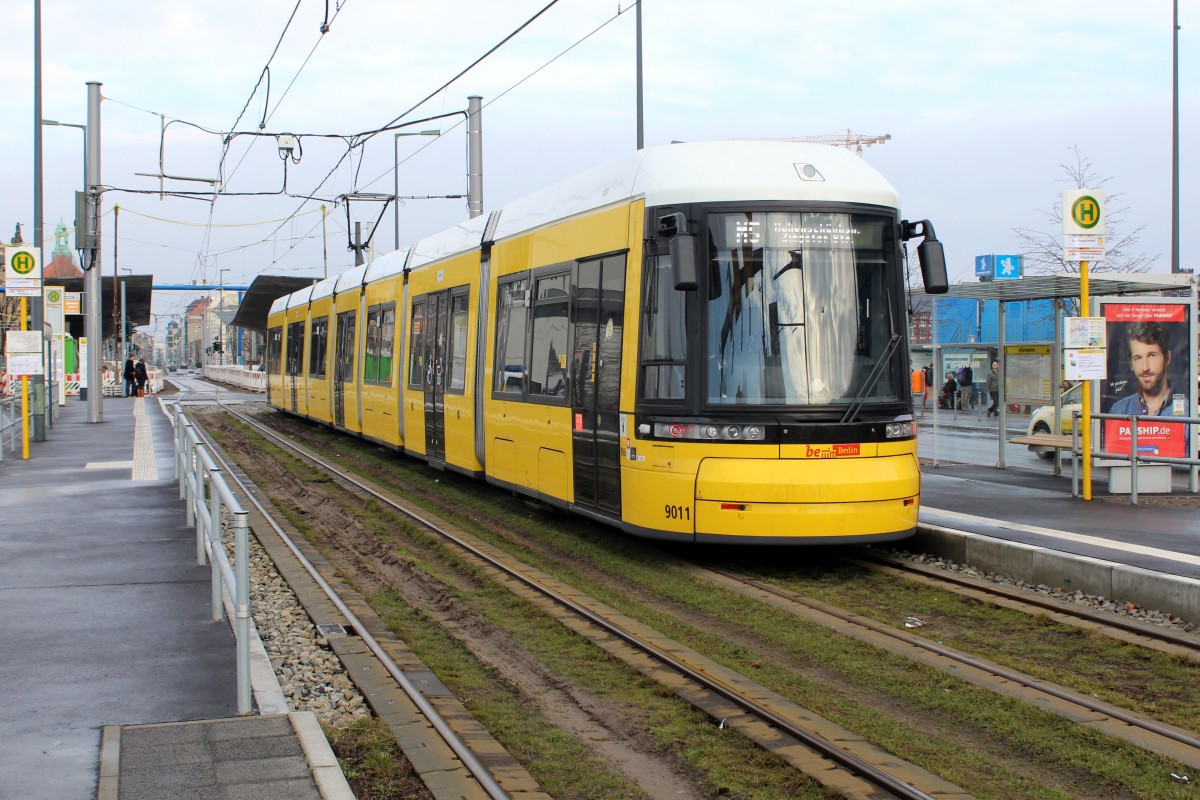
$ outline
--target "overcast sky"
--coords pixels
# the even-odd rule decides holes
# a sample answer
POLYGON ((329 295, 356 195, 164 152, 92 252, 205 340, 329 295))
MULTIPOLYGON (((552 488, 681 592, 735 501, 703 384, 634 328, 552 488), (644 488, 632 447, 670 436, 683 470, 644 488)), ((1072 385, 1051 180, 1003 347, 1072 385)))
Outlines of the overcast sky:
MULTIPOLYGON (((441 138, 377 136, 347 157, 342 139, 303 138, 301 163, 287 165, 286 191, 319 199, 280 196, 286 172, 272 138, 237 136, 222 161, 221 135, 200 130, 345 135, 378 129, 404 113, 404 121, 465 110, 469 94, 484 98, 484 210, 635 149, 635 17, 630 0, 561 0, 476 67, 420 107, 413 107, 543 9, 549 0, 441 0, 434 2, 328 0, 329 30, 325 0, 179 0, 168 2, 41 0, 43 118, 86 123, 86 81, 102 82, 102 180, 105 185, 103 271, 113 274, 114 205, 119 205, 119 268, 155 276, 155 283, 248 283, 259 273, 319 276, 349 268, 346 208, 333 199, 350 192, 392 193, 398 146, 400 195, 466 194, 465 130, 458 115, 408 130, 443 129, 441 138), (163 170, 170 175, 225 179, 216 203, 119 190, 158 190, 158 180, 133 174, 159 172, 160 132, 164 123, 163 170), (271 77, 252 94, 269 59, 271 77)), ((1132 5, 1125 0, 1034 0, 819 3, 802 0, 646 0, 643 10, 645 143, 810 136, 845 131, 892 140, 866 149, 864 157, 899 189, 905 217, 931 220, 945 246, 951 278, 971 280, 975 254, 1020 252, 1013 227, 1055 229, 1045 216, 1066 184, 1061 164, 1075 162, 1074 145, 1123 198, 1125 232, 1144 225, 1139 251, 1158 258, 1153 272, 1170 272, 1172 7, 1168 0, 1132 5)), ((0 106, 0 236, 7 242, 17 221, 33 239, 33 12, 29 0, 6 7, 0 106)), ((1200 198, 1195 142, 1200 141, 1200 2, 1180 0, 1181 264, 1200 268, 1200 198)), ((59 219, 72 223, 74 191, 82 184, 82 131, 44 126, 46 246, 59 219)), ((467 218, 465 199, 408 199, 400 210, 401 246, 467 218)), ((389 208, 372 244, 382 253, 394 248, 393 214, 389 208)), ((194 293, 156 296, 154 313, 178 312, 194 293)), ((352 220, 374 222, 379 204, 352 203, 352 220)), ((167 181, 167 189, 204 192, 208 184, 167 181)))

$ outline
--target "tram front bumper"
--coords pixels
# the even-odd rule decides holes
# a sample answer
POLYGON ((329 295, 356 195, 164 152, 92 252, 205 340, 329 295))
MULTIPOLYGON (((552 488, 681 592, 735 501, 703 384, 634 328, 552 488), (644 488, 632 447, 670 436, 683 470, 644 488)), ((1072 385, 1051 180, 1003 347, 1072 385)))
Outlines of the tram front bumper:
POLYGON ((768 460, 713 458, 703 459, 696 478, 696 539, 728 540, 745 538, 784 541, 798 539, 815 539, 868 541, 900 538, 914 532, 917 521, 920 479, 916 455, 910 453, 878 457, 768 460))

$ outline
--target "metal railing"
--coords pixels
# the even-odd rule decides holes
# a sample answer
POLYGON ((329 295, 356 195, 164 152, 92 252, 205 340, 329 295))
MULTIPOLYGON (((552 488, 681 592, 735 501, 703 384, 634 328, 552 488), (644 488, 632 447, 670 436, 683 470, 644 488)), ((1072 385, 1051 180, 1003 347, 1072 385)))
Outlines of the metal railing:
POLYGON ((16 452, 17 432, 22 426, 21 403, 20 397, 14 395, 10 397, 0 397, 0 462, 4 460, 5 442, 7 436, 9 450, 16 452))
POLYGON ((249 564, 249 513, 240 506, 210 454, 208 445, 177 405, 169 405, 174 428, 176 471, 179 478, 180 498, 186 500, 187 524, 196 528, 196 565, 211 564, 212 619, 218 622, 226 619, 222 596, 224 588, 228 587, 235 611, 234 630, 236 645, 237 696, 238 715, 251 714, 249 564), (234 559, 231 563, 222 540, 222 508, 233 517, 234 559))
MULTIPOLYGON (((1130 452, 1126 454, 1092 449, 1091 458, 1130 461, 1130 503, 1136 505, 1138 492, 1138 465, 1161 464, 1183 466, 1190 466, 1190 491, 1195 494, 1199 489, 1198 468, 1200 468, 1200 458, 1192 457, 1183 458, 1141 454, 1138 449, 1138 421, 1152 419, 1156 421, 1184 424, 1200 424, 1200 417, 1169 417, 1104 414, 1097 413, 1090 416, 1094 420, 1117 420, 1130 422, 1130 452)), ((1079 467, 1081 451, 1079 426, 1082 413, 1075 410, 1072 414, 1072 445, 1071 450, 1073 455, 1072 496, 1079 497, 1079 467)), ((1189 450, 1193 439, 1188 433, 1185 437, 1189 450)))

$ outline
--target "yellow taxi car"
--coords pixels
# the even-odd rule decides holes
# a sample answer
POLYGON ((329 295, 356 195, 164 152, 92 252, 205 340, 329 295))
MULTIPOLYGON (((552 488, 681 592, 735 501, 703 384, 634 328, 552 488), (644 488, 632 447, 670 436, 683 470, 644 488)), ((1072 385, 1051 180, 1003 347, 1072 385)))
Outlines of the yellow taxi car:
MULTIPOLYGON (((1061 409, 1060 425, 1058 433, 1070 435, 1072 431, 1072 413, 1082 411, 1082 383, 1076 382, 1060 395, 1061 409)), ((1038 407, 1031 416, 1027 431, 1028 435, 1053 433, 1054 405, 1038 407)), ((1029 450, 1042 458, 1051 459, 1056 448, 1033 445, 1029 445, 1029 450)))

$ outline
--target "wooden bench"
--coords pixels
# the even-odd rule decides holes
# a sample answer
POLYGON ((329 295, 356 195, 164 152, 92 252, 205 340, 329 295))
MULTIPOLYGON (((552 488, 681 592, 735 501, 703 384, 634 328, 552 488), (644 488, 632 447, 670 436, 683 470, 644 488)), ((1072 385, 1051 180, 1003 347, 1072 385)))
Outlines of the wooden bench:
POLYGON ((1009 443, 1070 450, 1072 446, 1072 435, 1040 433, 1036 434, 1014 437, 1009 439, 1009 443))

